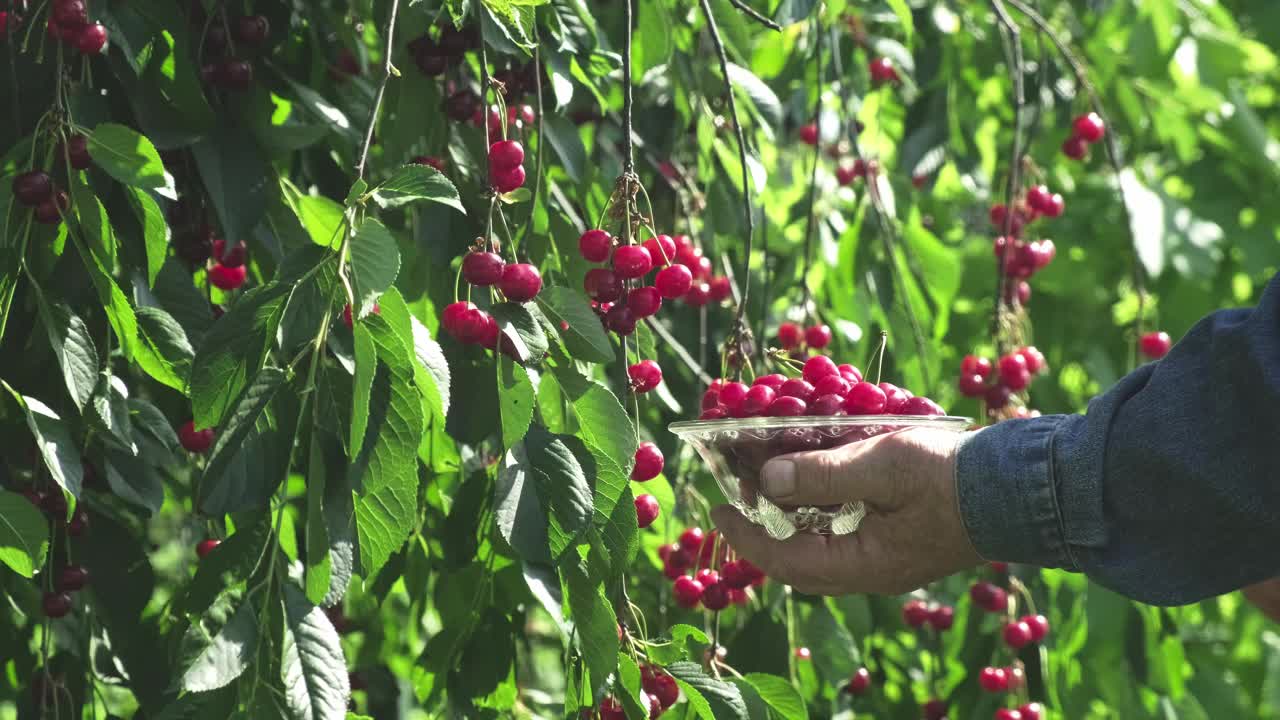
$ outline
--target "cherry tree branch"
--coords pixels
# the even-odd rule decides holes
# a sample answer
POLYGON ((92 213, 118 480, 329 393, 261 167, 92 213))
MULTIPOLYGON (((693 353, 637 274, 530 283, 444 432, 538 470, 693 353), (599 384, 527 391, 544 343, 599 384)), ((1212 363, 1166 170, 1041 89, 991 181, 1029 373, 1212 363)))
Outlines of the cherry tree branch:
POLYGON ((780 32, 782 29, 780 25, 748 6, 741 0, 729 0, 731 5, 744 14, 753 20, 772 30, 780 32))
POLYGON ((384 61, 384 73, 379 85, 369 117, 368 125, 361 150, 357 167, 357 178, 363 180, 365 172, 369 150, 371 145, 377 120, 380 113, 387 85, 394 70, 392 58, 394 44, 394 31, 398 14, 399 0, 392 0, 386 32, 386 45, 384 61))

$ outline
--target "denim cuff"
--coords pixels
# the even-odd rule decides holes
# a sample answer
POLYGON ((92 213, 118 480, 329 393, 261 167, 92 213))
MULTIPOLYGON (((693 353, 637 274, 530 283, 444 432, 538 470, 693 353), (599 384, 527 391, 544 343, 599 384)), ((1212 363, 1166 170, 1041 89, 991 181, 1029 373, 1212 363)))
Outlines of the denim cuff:
POLYGON ((966 435, 958 446, 955 481, 961 516, 972 543, 982 557, 992 560, 1077 569, 1067 548, 1061 510, 1055 486, 1053 456, 1054 434, 1065 416, 1046 416, 1027 420, 1010 420, 966 435))

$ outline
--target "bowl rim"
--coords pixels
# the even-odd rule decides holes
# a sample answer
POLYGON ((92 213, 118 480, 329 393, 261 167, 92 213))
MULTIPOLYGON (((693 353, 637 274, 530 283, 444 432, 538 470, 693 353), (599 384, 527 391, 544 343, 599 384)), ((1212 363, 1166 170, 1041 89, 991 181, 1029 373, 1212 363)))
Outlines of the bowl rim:
POLYGON ((679 436, 695 432, 720 431, 751 429, 759 430, 812 427, 817 426, 856 427, 870 425, 893 424, 905 427, 939 427, 947 429, 963 430, 973 425, 973 419, 968 417, 943 415, 882 415, 797 416, 734 418, 715 420, 698 420, 680 421, 669 424, 667 430, 679 436))

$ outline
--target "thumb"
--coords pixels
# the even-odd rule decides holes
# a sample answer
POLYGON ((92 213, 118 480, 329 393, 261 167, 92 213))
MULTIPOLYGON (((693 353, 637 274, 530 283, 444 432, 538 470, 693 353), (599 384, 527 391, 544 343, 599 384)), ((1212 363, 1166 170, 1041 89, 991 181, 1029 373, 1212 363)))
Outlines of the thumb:
POLYGON ((887 498, 893 461, 897 454, 896 433, 890 433, 831 449, 795 453, 774 458, 765 464, 761 472, 761 487, 764 495, 778 503, 792 505, 833 505, 862 500, 874 502, 887 498))

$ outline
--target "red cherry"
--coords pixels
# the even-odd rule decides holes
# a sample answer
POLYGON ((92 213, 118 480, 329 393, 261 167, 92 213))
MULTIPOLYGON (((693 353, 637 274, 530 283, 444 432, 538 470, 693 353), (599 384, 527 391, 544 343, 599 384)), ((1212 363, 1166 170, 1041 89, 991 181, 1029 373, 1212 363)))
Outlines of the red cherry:
POLYGON ((690 268, 697 280, 709 281, 712 277, 713 267, 710 259, 704 256, 698 259, 696 266, 690 268))
POLYGON ((744 384, 739 382, 731 382, 724 385, 719 392, 719 402, 728 412, 733 413, 738 412, 750 389, 744 384))
POLYGON ((706 410, 719 407, 719 390, 714 389, 710 389, 703 393, 700 405, 700 410, 706 410))
POLYGON ((458 324, 465 313, 469 310, 475 309, 475 305, 469 302, 459 301, 446 306, 442 313, 441 324, 445 330, 456 337, 458 334, 458 324))
POLYGON ((839 370, 835 363, 829 357, 818 355, 809 358, 804 364, 802 374, 805 380, 811 383, 815 383, 825 377, 839 375, 839 370))
POLYGON ((1039 185, 1029 189, 1026 194, 1026 203, 1033 209, 1038 212, 1045 213, 1045 208, 1051 203, 1052 194, 1046 185, 1039 185))
POLYGON ((491 318, 487 313, 472 306, 466 310, 456 322, 454 329, 454 336, 464 344, 481 344, 486 338, 488 334, 488 326, 491 318))
POLYGON ((1035 269, 1042 269, 1048 265, 1056 255, 1056 247, 1051 239, 1045 239, 1033 242, 1026 246, 1035 269))
POLYGON ((717 303, 721 303, 730 298, 732 294, 732 286, 727 276, 718 276, 712 278, 709 284, 709 298, 711 302, 717 303))
POLYGON ((868 670, 864 667, 860 667, 854 672, 844 689, 851 694, 856 695, 862 695, 869 689, 872 679, 868 670))
POLYGON ((628 372, 633 390, 638 393, 645 393, 657 387, 662 382, 662 372, 660 366, 653 360, 645 359, 628 367, 628 372))
POLYGON ((198 557, 203 558, 209 554, 215 548, 220 545, 221 541, 217 539, 206 539, 197 544, 196 549, 198 557))
POLYGON ((1014 692, 1025 686, 1025 673, 1021 666, 1009 666, 1004 669, 1009 680, 1009 691, 1014 692))
POLYGON ((212 446, 214 439, 214 432, 212 428, 196 430, 193 421, 189 420, 178 429, 178 436, 180 443, 187 451, 195 453, 204 453, 212 446))
POLYGON ((990 410, 996 410, 1006 407, 1011 398, 1012 392, 1009 388, 1001 384, 997 384, 987 388, 984 398, 984 402, 990 410))
POLYGON ((911 393, 890 383, 884 382, 880 382, 877 387, 885 394, 886 400, 883 412, 886 414, 901 414, 908 400, 912 397, 911 393))
POLYGON ((106 47, 108 39, 108 30, 100 23, 94 23, 83 26, 79 31, 75 39, 76 48, 84 55, 97 55, 106 47))
POLYGON ((814 385, 813 394, 817 397, 821 397, 827 395, 836 395, 842 398, 846 396, 852 387, 853 383, 848 382, 845 378, 839 375, 828 375, 818 380, 814 385))
POLYGON ((1032 639, 1032 631, 1027 623, 1019 620, 1005 625, 1003 629, 1002 634, 1005 643, 1015 650, 1023 647, 1030 643, 1032 639))
POLYGON ((631 479, 638 482, 645 482, 652 479, 662 472, 664 465, 664 457, 660 449, 653 442, 641 442, 634 455, 635 464, 631 474, 631 479))
POLYGON ((699 582, 692 578, 683 575, 676 579, 673 585, 672 591, 678 605, 687 609, 695 607, 699 602, 703 593, 704 588, 699 582))
POLYGON ((1024 359, 1028 371, 1033 374, 1040 372, 1045 369, 1047 364, 1043 355, 1038 349, 1033 346, 1021 348, 1018 352, 1024 359))
POLYGON ((840 416, 847 415, 844 409, 844 397, 834 394, 816 395, 816 398, 810 403, 807 411, 809 415, 818 416, 840 416))
MULTIPOLYGON (((696 573, 694 578, 703 585, 704 590, 708 588, 712 585, 720 582, 720 578, 719 573, 709 568, 703 568, 696 573)), ((704 542, 702 547, 707 547, 710 536, 704 542)))
POLYGON ((677 246, 675 262, 686 266, 693 272, 698 272, 703 254, 702 250, 687 242, 683 244, 677 242, 677 246))
POLYGON ((677 248, 674 239, 667 235, 657 235, 644 241, 643 246, 649 253, 653 266, 663 266, 671 264, 675 260, 677 248))
POLYGON ((753 385, 761 385, 769 387, 776 391, 780 389, 787 379, 785 376, 776 373, 757 377, 753 382, 753 385))
POLYGON ((677 702, 680 692, 677 682, 671 675, 661 671, 657 671, 653 675, 652 681, 643 688, 651 695, 657 698, 663 708, 668 708, 677 702))
POLYGON ((811 659, 811 652, 809 648, 805 647, 799 647, 795 649, 794 654, 796 658, 803 661, 807 661, 811 659))
POLYGON ((1142 353, 1149 358, 1154 360, 1163 358, 1170 351, 1172 344, 1171 338, 1166 332, 1160 331, 1144 333, 1139 340, 1139 348, 1142 353))
POLYGON ((90 576, 88 571, 85 567, 78 565, 72 565, 63 568, 60 572, 56 581, 55 586, 59 592, 70 592, 79 591, 87 585, 90 576))
POLYGON ((998 367, 1001 383, 1015 391, 1026 387, 1028 379, 1028 370, 1026 360, 1020 353, 1011 353, 1000 358, 998 367))
POLYGON ((983 377, 976 374, 964 374, 959 377, 958 387, 962 395, 969 397, 979 397, 985 394, 987 388, 983 377))
POLYGON ((1054 218, 1060 217, 1065 212, 1065 201, 1061 194, 1053 193, 1045 202, 1040 211, 1045 217, 1054 218))
POLYGON ((504 266, 499 284, 499 288, 507 299, 514 302, 522 303, 531 300, 538 295, 542 286, 542 280, 539 272, 533 265, 522 263, 513 263, 504 266))
POLYGON ((765 413, 778 395, 772 387, 765 385, 753 385, 747 392, 739 408, 740 414, 749 417, 759 416, 765 413))
POLYGON ((1086 157, 1088 153, 1088 143, 1083 139, 1077 136, 1072 136, 1065 141, 1062 146, 1062 151, 1064 155, 1071 159, 1080 160, 1086 157))
POLYGON ((696 526, 687 528, 680 535, 678 541, 682 549, 692 552, 699 552, 707 536, 702 529, 696 526))
POLYGON ((633 311, 624 304, 617 304, 610 308, 605 317, 606 326, 613 332, 619 335, 626 336, 634 332, 638 319, 633 311))
POLYGON ((215 240, 215 257, 219 258, 219 264, 231 268, 239 267, 244 265, 247 258, 247 247, 244 240, 240 240, 234 245, 227 249, 224 239, 215 240), (222 242, 221 247, 216 243, 222 242))
POLYGON ((1022 720, 1042 720, 1043 716, 1043 706, 1038 703, 1033 702, 1020 706, 1018 709, 1022 720))
POLYGON ((838 183, 843 186, 847 186, 851 184, 866 172, 859 173, 859 169, 856 164, 842 164, 837 166, 835 174, 838 183))
POLYGON ((1050 628, 1049 622, 1045 616, 1037 614, 1038 615, 1028 615, 1021 618, 1021 622, 1026 623, 1031 632, 1031 640, 1034 642, 1040 642, 1048 635, 1050 628))
POLYGON ((90 522, 89 517, 82 506, 78 506, 67 525, 67 534, 72 537, 79 537, 83 535, 88 531, 90 522))
POLYGON ((886 57, 880 57, 871 61, 869 65, 869 70, 873 83, 877 84, 881 84, 889 82, 896 82, 898 79, 898 74, 892 60, 886 57))
POLYGON ((704 584, 704 590, 700 600, 706 609, 713 611, 717 611, 722 610, 730 604, 730 599, 729 588, 721 582, 716 582, 708 585, 704 584))
POLYGON ((830 343, 832 339, 832 332, 829 326, 823 324, 808 327, 805 332, 805 340, 810 348, 819 349, 827 347, 830 343))
POLYGON ((216 68, 215 73, 216 80, 223 88, 234 91, 245 91, 251 86, 254 73, 252 64, 244 60, 232 58, 227 58, 216 68))
POLYGON ((1021 714, 1017 709, 1003 708, 998 708, 993 715, 993 720, 1022 720, 1021 714))
POLYGON ((683 265, 671 265, 660 270, 655 278, 655 286, 661 296, 666 299, 673 299, 678 298, 688 293, 693 284, 693 277, 689 268, 683 265))
POLYGON ((846 397, 845 410, 851 415, 878 415, 886 411, 887 394, 879 387, 867 382, 859 382, 851 388, 846 397))
POLYGON ((946 414, 944 409, 931 399, 921 396, 915 396, 907 400, 898 414, 916 416, 941 416, 946 414))
POLYGON ((47 617, 55 619, 64 617, 71 611, 73 603, 70 595, 65 592, 46 592, 42 599, 42 610, 47 617))
POLYGON ((623 289, 622 281, 612 270, 605 268, 595 268, 587 272, 584 278, 584 289, 591 298, 600 303, 609 303, 617 301, 622 295, 623 289))
POLYGON ((1005 590, 987 581, 979 581, 970 587, 970 595, 975 605, 991 613, 1004 613, 1007 607, 1007 594, 1005 590))
POLYGON ((926 603, 917 599, 913 599, 904 604, 901 611, 904 623, 911 627, 916 628, 922 627, 930 618, 930 612, 926 603))
POLYGON ((660 513, 660 507, 658 502, 654 496, 649 494, 643 494, 635 498, 634 503, 637 515, 637 523, 639 528, 643 529, 648 527, 656 520, 660 513))
POLYGON ((524 151, 522 145, 516 140, 500 140, 491 144, 489 150, 489 166, 492 173, 508 172, 522 165, 524 158, 524 151))
POLYGON ((243 285, 247 276, 246 266, 231 267, 217 263, 208 270, 208 277, 211 284, 220 289, 227 291, 235 290, 243 285))
POLYGON ((799 398, 790 396, 779 396, 768 406, 767 413, 770 416, 779 417, 802 416, 807 412, 807 403, 799 398))
POLYGON ((947 704, 942 700, 934 698, 928 701, 923 707, 923 711, 925 720, 944 720, 947 712, 947 704))
POLYGON ((989 667, 984 667, 979 674, 979 683, 982 688, 989 692, 1005 692, 1008 688, 1008 677, 1006 672, 1003 668, 989 667))
POLYGON ((961 374, 975 374, 984 379, 989 376, 993 368, 992 362, 988 358, 972 355, 968 355, 962 360, 961 367, 961 374))
POLYGON ((792 378, 785 381, 778 391, 778 395, 796 398, 808 403, 814 394, 814 388, 812 384, 801 378, 792 378))
POLYGON ((729 416, 723 408, 718 407, 703 411, 698 418, 700 420, 721 420, 729 416))
POLYGON ((53 5, 51 18, 57 25, 79 27, 87 24, 87 11, 85 2, 81 0, 57 0, 53 5))
POLYGON ((842 378, 846 380, 851 386, 863 380, 863 376, 859 369, 847 363, 836 366, 842 378))
POLYGON ((653 265, 651 256, 646 248, 636 245, 626 245, 616 249, 613 256, 613 266, 616 273, 624 279, 630 279, 642 277, 650 271, 653 265))
POLYGON ((612 249, 613 239, 607 232, 597 229, 591 229, 582 234, 579 239, 579 246, 580 254, 587 260, 591 262, 603 262, 608 259, 612 249))
POLYGON ((709 302, 710 296, 710 287, 706 282, 693 284, 689 291, 684 296, 685 303, 693 307, 700 307, 704 306, 709 302))
POLYGON ((52 197, 54 188, 51 177, 43 171, 30 171, 16 176, 12 184, 12 189, 15 197, 23 204, 29 207, 36 207, 52 197))
POLYGON ((500 256, 493 252, 473 251, 464 256, 461 267, 462 278, 471 285, 485 287, 497 284, 502 280, 506 263, 500 256))
POLYGON ((599 708, 600 720, 626 720, 625 711, 617 700, 612 697, 606 697, 600 704, 599 708))
POLYGON ((800 127, 799 132, 799 136, 802 142, 808 145, 813 146, 817 145, 819 133, 818 128, 816 123, 809 123, 800 127))
POLYGON ((1073 124, 1074 135, 1078 137, 1086 142, 1091 143, 1101 140, 1105 134, 1105 125, 1101 117, 1096 112, 1090 112, 1074 119, 1073 124))
POLYGON ((799 326, 793 323, 788 322, 780 325, 778 329, 778 340, 779 344, 783 349, 788 350, 795 349, 801 344, 803 336, 803 332, 799 326))
POLYGON ((495 190, 500 193, 509 193, 523 186, 526 178, 526 173, 522 166, 517 166, 509 170, 495 171, 491 171, 491 183, 495 190))
POLYGON ((949 629, 954 625, 955 612, 953 607, 944 605, 940 605, 931 609, 928 621, 931 626, 937 631, 941 632, 949 629))
POLYGON ((662 296, 655 286, 646 286, 631 290, 627 297, 627 305, 638 318, 646 318, 654 315, 660 310, 662 303, 662 296))

